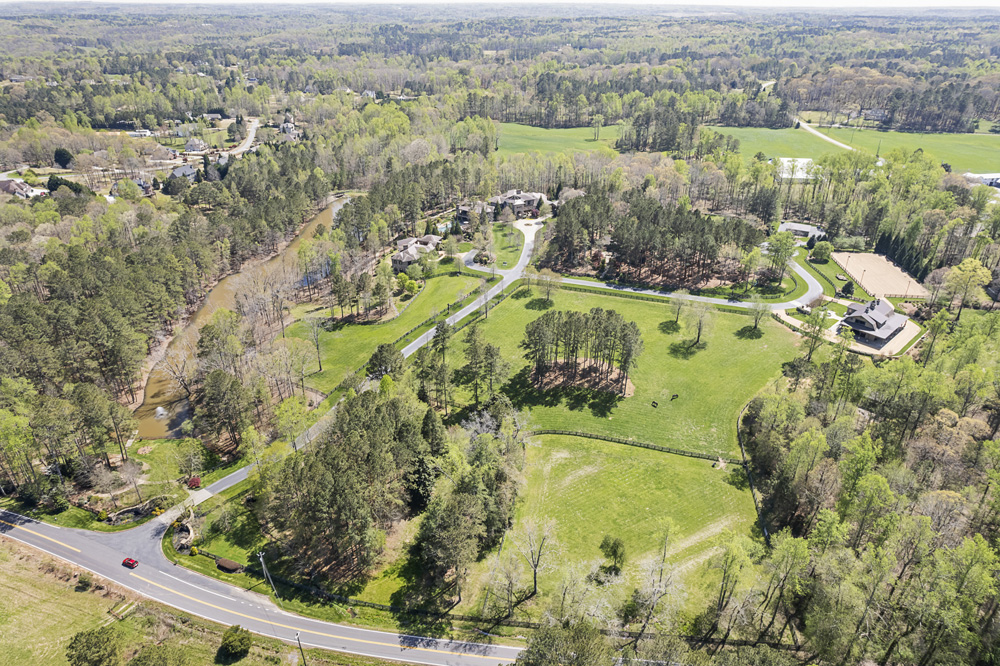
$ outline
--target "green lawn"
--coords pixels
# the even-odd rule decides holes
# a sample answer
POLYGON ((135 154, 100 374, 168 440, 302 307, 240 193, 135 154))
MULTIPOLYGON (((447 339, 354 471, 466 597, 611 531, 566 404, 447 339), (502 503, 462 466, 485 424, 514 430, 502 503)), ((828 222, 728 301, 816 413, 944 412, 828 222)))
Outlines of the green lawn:
MULTIPOLYGON (((666 523, 672 519, 677 529, 669 545, 669 563, 681 570, 682 577, 702 575, 701 566, 724 531, 751 532, 757 514, 741 468, 730 465, 724 470, 712 468, 712 462, 576 437, 546 436, 527 449, 526 483, 518 501, 514 527, 526 519, 555 521, 558 555, 540 576, 540 598, 532 602, 531 616, 537 616, 552 600, 560 580, 575 566, 602 559, 599 544, 605 534, 623 538, 628 559, 622 574, 633 581, 643 561, 656 555, 666 523)), ((626 583, 620 593, 629 594, 633 586, 626 583)))
POLYGON ((718 127, 709 127, 714 131, 737 138, 740 142, 740 152, 746 161, 752 159, 756 153, 761 152, 768 158, 784 157, 795 158, 817 158, 823 154, 841 150, 804 130, 789 128, 783 129, 718 127))
MULTIPOLYGON (((836 277, 838 273, 843 275, 843 269, 832 259, 825 262, 816 262, 806 259, 806 251, 799 251, 795 257, 796 262, 814 275, 823 287, 824 295, 832 298, 849 280, 842 280, 836 277), (836 289, 826 280, 822 278, 823 274, 836 285, 836 289)), ((872 298, 859 284, 855 283, 854 298, 861 300, 868 300, 872 298)))
POLYGON ((547 129, 512 123, 500 123, 498 156, 508 156, 519 153, 539 152, 544 153, 563 153, 586 152, 603 148, 614 150, 614 144, 620 136, 620 128, 616 125, 602 128, 599 141, 594 141, 594 130, 589 127, 557 129, 547 129))
MULTIPOLYGON (((391 343, 401 335, 431 316, 432 312, 445 312, 448 305, 457 300, 460 293, 469 293, 479 285, 479 276, 441 276, 428 280, 424 289, 401 315, 384 324, 372 325, 346 324, 323 333, 320 342, 323 361, 323 371, 307 376, 306 385, 325 393, 332 391, 350 373, 365 363, 379 344, 391 343)), ((285 334, 308 341, 308 333, 300 320, 288 328, 285 334)))
POLYGON ((515 228, 513 231, 513 242, 508 243, 507 236, 507 231, 503 223, 499 222, 493 224, 494 249, 497 255, 496 262, 497 269, 502 270, 513 268, 519 259, 524 242, 524 236, 522 232, 515 228))
MULTIPOLYGON (((796 335, 769 319, 762 321, 763 337, 756 338, 746 332, 753 326, 749 317, 715 311, 710 328, 698 346, 691 346, 694 336, 685 328, 675 330, 667 302, 662 303, 566 290, 554 295, 554 309, 588 311, 594 307, 618 310, 626 320, 635 320, 642 332, 645 350, 631 376, 636 395, 622 399, 610 394, 571 389, 555 392, 541 392, 534 390, 520 345, 526 324, 541 315, 548 305, 535 291, 525 298, 523 291, 499 304, 481 324, 485 339, 499 345, 505 357, 512 363, 514 375, 505 388, 517 407, 530 409, 533 428, 572 430, 624 437, 677 448, 727 456, 737 455, 736 418, 741 407, 780 371, 781 364, 795 356, 796 335)), ((461 332, 453 340, 450 361, 455 368, 464 363, 461 332)), ((454 391, 459 404, 471 404, 471 390, 463 386, 454 391)))
POLYGON ((843 143, 872 152, 878 151, 883 155, 892 149, 901 148, 911 151, 922 148, 925 153, 943 162, 950 164, 954 172, 992 172, 1000 170, 1000 135, 984 134, 924 134, 860 129, 856 130, 844 128, 816 128, 822 132, 843 143))

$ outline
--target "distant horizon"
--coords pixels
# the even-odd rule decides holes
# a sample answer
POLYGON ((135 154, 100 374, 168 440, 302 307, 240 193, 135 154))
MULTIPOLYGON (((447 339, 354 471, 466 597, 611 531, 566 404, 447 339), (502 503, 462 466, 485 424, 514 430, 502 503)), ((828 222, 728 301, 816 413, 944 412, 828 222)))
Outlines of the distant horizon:
MULTIPOLYGON (((691 10, 718 9, 800 10, 819 11, 826 13, 849 13, 861 10, 867 14, 888 10, 919 10, 938 9, 952 11, 959 11, 971 9, 991 9, 1000 14, 997 0, 964 0, 957 5, 935 0, 883 0, 876 6, 863 0, 845 0, 836 7, 831 7, 829 1, 817 0, 702 0, 696 4, 690 3, 663 2, 658 0, 603 0, 599 2, 572 2, 568 0, 544 0, 538 3, 527 0, 515 0, 504 4, 504 8, 515 6, 527 6, 531 7, 569 5, 577 7, 591 5, 607 5, 691 10)), ((349 5, 356 7, 360 5, 497 5, 491 0, 246 0, 225 0, 168 2, 164 0, 31 0, 0 0, 0 5, 7 6, 22 5, 26 6, 51 5, 90 5, 94 6, 123 4, 157 6, 195 6, 210 7, 219 5, 256 7, 267 6, 296 5, 300 6, 349 5)))

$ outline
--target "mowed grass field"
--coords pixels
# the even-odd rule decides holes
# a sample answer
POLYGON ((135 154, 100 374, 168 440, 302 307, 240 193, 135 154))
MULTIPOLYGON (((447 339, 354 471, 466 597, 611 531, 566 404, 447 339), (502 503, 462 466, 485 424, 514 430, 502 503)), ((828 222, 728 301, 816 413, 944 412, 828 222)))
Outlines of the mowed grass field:
POLYGON ((841 150, 835 146, 815 136, 803 129, 790 129, 745 128, 716 126, 707 128, 721 134, 732 136, 740 141, 740 153, 747 162, 760 151, 768 158, 784 157, 795 158, 817 158, 824 154, 841 150))
MULTIPOLYGON (((552 599, 560 580, 575 566, 603 559, 598 545, 605 534, 624 539, 628 561, 622 573, 631 580, 638 574, 642 563, 658 554, 668 520, 677 526, 668 546, 668 559, 684 578, 702 573, 700 566, 719 545, 719 538, 725 531, 751 533, 757 514, 741 468, 731 465, 723 470, 712 468, 712 462, 594 440, 564 436, 545 436, 527 450, 526 482, 519 499, 514 526, 526 520, 555 521, 558 555, 540 578, 540 598, 532 603, 544 609, 552 599)), ((633 585, 625 585, 622 593, 630 593, 633 585)))
POLYGON ((547 129, 512 123, 500 123, 498 155, 502 157, 520 153, 540 152, 545 153, 563 153, 586 152, 604 148, 614 150, 614 144, 620 136, 620 128, 616 125, 608 126, 601 129, 599 141, 593 141, 594 131, 591 127, 573 128, 547 129))
MULTIPOLYGON (((623 437, 675 448, 726 456, 737 456, 736 423, 738 412, 768 381, 780 373, 782 364, 796 355, 797 336, 768 318, 761 322, 763 334, 758 340, 746 334, 753 321, 747 316, 713 311, 711 326, 698 346, 691 346, 695 336, 684 326, 676 331, 667 301, 653 302, 567 290, 556 293, 550 306, 534 289, 529 295, 524 290, 497 306, 480 325, 487 341, 499 345, 514 371, 504 390, 518 408, 530 409, 532 428, 569 430, 623 437), (635 321, 641 330, 645 349, 631 375, 636 395, 627 398, 579 389, 535 391, 528 363, 520 346, 526 325, 549 309, 587 311, 595 307, 617 310, 625 319, 635 321)), ((449 360, 455 368, 464 364, 462 332, 453 338, 449 360)), ((472 401, 471 390, 463 386, 454 391, 459 404, 469 405, 472 401)))
MULTIPOLYGON (((380 344, 391 343, 401 335, 431 316, 432 311, 444 312, 447 306, 458 299, 459 293, 469 293, 479 285, 480 275, 464 276, 440 276, 428 280, 424 289, 401 315, 386 323, 374 325, 347 324, 322 333, 320 344, 321 356, 323 360, 323 372, 314 372, 305 379, 308 387, 327 393, 331 391, 350 373, 365 363, 380 344)), ((305 324, 301 320, 286 329, 286 335, 299 338, 311 346, 305 324)), ((316 316, 325 316, 328 312, 325 308, 317 312, 316 316)))
POLYGON ((821 132, 848 145, 874 153, 878 151, 883 154, 898 147, 912 152, 920 148, 928 155, 951 165, 953 171, 960 173, 970 171, 976 173, 1000 171, 1000 135, 984 134, 926 134, 843 128, 816 128, 821 132))

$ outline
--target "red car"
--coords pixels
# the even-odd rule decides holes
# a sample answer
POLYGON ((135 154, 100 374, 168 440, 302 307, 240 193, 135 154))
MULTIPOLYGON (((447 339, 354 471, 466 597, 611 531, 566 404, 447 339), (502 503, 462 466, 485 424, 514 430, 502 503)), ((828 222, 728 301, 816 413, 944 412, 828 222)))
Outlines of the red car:
POLYGON ((132 569, 136 568, 138 565, 138 561, 132 558, 125 558, 122 563, 125 567, 132 569))

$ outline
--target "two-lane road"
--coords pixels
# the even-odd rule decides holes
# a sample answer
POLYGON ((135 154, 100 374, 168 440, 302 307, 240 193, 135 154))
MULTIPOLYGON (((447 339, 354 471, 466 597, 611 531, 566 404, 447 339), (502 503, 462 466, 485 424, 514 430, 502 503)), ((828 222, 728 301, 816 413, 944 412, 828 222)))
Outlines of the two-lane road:
POLYGON ((396 661, 437 666, 488 666, 513 663, 520 648, 414 636, 370 630, 311 619, 279 610, 268 597, 227 584, 170 564, 161 553, 159 559, 145 560, 139 557, 139 566, 133 571, 121 565, 124 557, 135 557, 136 553, 122 551, 115 546, 128 532, 105 534, 48 525, 7 511, 0 511, 0 535, 16 540, 87 570, 136 593, 194 615, 226 625, 238 624, 256 633, 294 644, 297 633, 305 645, 330 650, 396 661))

